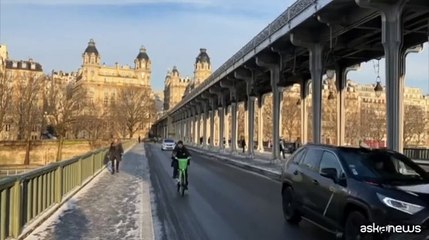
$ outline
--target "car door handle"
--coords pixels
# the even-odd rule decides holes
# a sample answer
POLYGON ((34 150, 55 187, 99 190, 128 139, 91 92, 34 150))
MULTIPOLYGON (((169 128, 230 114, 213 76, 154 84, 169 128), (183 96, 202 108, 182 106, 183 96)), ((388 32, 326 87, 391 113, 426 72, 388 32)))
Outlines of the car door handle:
POLYGON ((320 183, 315 179, 312 180, 313 184, 318 185, 320 183))

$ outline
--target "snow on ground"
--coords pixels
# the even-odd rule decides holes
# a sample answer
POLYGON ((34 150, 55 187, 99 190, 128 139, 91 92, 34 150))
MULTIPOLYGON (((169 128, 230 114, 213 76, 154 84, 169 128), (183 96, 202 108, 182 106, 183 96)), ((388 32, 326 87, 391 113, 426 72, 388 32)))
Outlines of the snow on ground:
POLYGON ((153 228, 151 212, 151 208, 149 192, 150 186, 150 181, 148 177, 147 160, 144 154, 144 149, 143 144, 139 144, 125 155, 120 167, 120 173, 111 175, 106 169, 78 193, 68 201, 46 221, 40 226, 26 239, 30 240, 71 239, 120 239, 153 240, 153 228))
MULTIPOLYGON (((33 233, 24 239, 29 240, 38 240, 46 238, 46 230, 48 230, 55 226, 65 214, 71 211, 76 208, 76 202, 92 188, 101 179, 103 174, 106 174, 106 170, 104 170, 95 177, 85 186, 79 191, 71 198, 67 201, 58 209, 47 219, 32 232, 33 233)), ((32 227, 32 222, 26 227, 32 227)))

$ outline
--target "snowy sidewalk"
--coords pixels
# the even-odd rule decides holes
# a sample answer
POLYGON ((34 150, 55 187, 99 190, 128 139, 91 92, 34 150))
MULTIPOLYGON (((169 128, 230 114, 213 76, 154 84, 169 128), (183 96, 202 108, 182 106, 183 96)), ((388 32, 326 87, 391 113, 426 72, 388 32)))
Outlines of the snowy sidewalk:
POLYGON ((30 240, 36 239, 57 240, 93 239, 106 240, 110 239, 115 240, 120 239, 153 240, 153 227, 150 202, 150 185, 148 164, 146 158, 143 144, 137 144, 123 156, 124 158, 119 168, 120 173, 112 175, 109 171, 105 170, 83 189, 66 203, 53 215, 33 232, 27 239, 30 240))

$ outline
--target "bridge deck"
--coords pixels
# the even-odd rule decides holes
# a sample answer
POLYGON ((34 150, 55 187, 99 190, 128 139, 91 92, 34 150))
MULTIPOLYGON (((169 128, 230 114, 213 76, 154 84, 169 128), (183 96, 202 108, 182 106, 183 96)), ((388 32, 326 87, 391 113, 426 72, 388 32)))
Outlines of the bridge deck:
POLYGON ((112 175, 106 170, 95 179, 77 195, 68 201, 57 213, 52 216, 31 234, 27 239, 137 239, 148 239, 152 234, 152 225, 147 177, 147 164, 142 145, 136 145, 124 155, 124 160, 121 162, 119 174, 112 175))

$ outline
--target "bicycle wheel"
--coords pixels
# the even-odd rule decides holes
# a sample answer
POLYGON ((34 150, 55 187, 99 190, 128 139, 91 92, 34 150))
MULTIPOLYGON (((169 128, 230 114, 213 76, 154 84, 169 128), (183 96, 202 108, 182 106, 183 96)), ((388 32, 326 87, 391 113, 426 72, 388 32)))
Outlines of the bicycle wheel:
POLYGON ((184 174, 182 174, 180 179, 181 181, 180 180, 181 190, 181 195, 183 198, 185 191, 185 183, 184 174))
MULTIPOLYGON (((177 184, 177 192, 180 193, 181 184, 180 180, 177 184)), ((181 178, 182 173, 179 171, 179 177, 181 178)))

